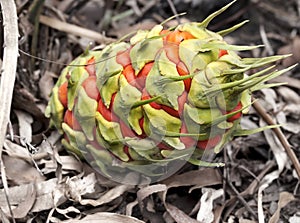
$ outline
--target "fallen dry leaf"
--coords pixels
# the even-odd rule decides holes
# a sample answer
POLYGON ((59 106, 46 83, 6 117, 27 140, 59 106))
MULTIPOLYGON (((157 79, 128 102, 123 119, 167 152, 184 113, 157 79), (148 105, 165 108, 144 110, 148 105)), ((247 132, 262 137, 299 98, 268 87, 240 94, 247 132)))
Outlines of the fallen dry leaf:
POLYGON ((153 185, 147 186, 141 189, 137 192, 138 201, 141 202, 147 197, 155 193, 162 192, 167 190, 167 186, 164 184, 155 184, 157 185, 153 185))
POLYGON ((276 119, 278 122, 282 127, 284 129, 295 134, 298 134, 300 131, 300 122, 299 120, 300 114, 298 109, 300 109, 300 105, 290 104, 284 107, 283 111, 281 111, 276 114, 276 119), (294 117, 292 118, 287 117, 290 112, 291 114, 291 111, 294 117), (297 118, 294 116, 298 116, 297 118), (298 112, 299 114, 299 115, 297 114, 298 112))
POLYGON ((88 175, 83 177, 83 178, 76 176, 73 177, 67 180, 66 183, 67 186, 66 193, 68 197, 69 198, 77 202, 81 202, 82 200, 82 196, 86 195, 87 194, 91 194, 95 192, 95 190, 97 182, 95 175, 96 174, 90 174, 88 175))
MULTIPOLYGON (((65 156, 60 156, 60 160, 62 167, 62 173, 65 174, 69 173, 69 171, 83 172, 82 171, 82 163, 77 159, 73 156, 71 155, 67 156, 69 155, 65 156)), ((53 172, 55 172, 57 168, 57 163, 55 162, 53 162, 53 160, 44 159, 40 161, 39 164, 43 164, 44 166, 42 170, 43 173, 47 174, 53 172)))
POLYGON ((133 211, 133 209, 138 203, 138 201, 136 200, 132 202, 127 204, 126 207, 126 215, 127 215, 131 216, 133 211))
MULTIPOLYGON (((277 163, 279 172, 281 172, 286 166, 289 167, 288 161, 288 157, 282 145, 279 141, 275 134, 272 130, 266 130, 263 132, 268 143, 275 157, 275 159, 277 163)), ((266 125, 261 119, 260 122, 260 126, 264 126, 266 125)))
POLYGON ((44 210, 48 210, 57 206, 58 206, 66 201, 67 201, 67 199, 64 195, 63 185, 61 188, 59 184, 58 185, 58 180, 57 178, 53 178, 46 181, 39 183, 35 184, 37 192, 37 198, 31 210, 31 212, 39 212, 44 210))
POLYGON ((279 168, 279 169, 272 172, 268 174, 262 179, 261 184, 258 189, 257 207, 258 211, 258 219, 259 223, 264 223, 266 218, 265 217, 263 207, 263 192, 271 183, 272 182, 276 179, 278 179, 279 176, 282 170, 282 169, 279 168))
POLYGON ((10 157, 14 157, 29 161, 31 160, 31 158, 28 149, 27 149, 24 147, 12 142, 9 140, 5 140, 4 145, 4 150, 10 157))
POLYGON ((269 223, 276 223, 278 222, 280 217, 280 213, 281 209, 285 206, 290 202, 294 200, 295 198, 292 194, 284 191, 285 192, 281 192, 279 197, 278 206, 276 211, 273 215, 268 222, 269 223))
POLYGON ((95 200, 91 199, 84 199, 80 200, 80 203, 83 205, 88 205, 97 206, 109 203, 119 197, 127 191, 135 187, 131 185, 119 185, 111 189, 104 193, 103 194, 101 197, 95 200))
POLYGON ((289 223, 299 223, 300 221, 300 215, 299 217, 296 213, 295 215, 289 218, 289 223))
POLYGON ((20 110, 14 110, 14 112, 16 115, 18 119, 19 127, 19 133, 21 141, 21 142, 23 141, 26 143, 31 143, 32 139, 32 129, 31 125, 33 121, 33 119, 31 115, 20 110))
POLYGON ((55 77, 55 74, 51 72, 46 70, 43 76, 40 78, 39 83, 39 88, 41 97, 48 101, 49 101, 49 96, 53 88, 54 84, 53 77, 55 77))
POLYGON ((283 66, 287 67, 296 63, 299 61, 300 61, 300 37, 298 36, 296 36, 292 41, 291 43, 286 45, 282 47, 278 50, 278 54, 292 54, 292 56, 287 58, 283 60, 282 65, 283 63, 283 66))
POLYGON ((300 104, 288 104, 284 107, 283 111, 288 115, 294 117, 292 118, 298 119, 300 116, 300 104))
MULTIPOLYGON (((154 202, 153 204, 152 199, 145 199, 148 197, 153 194, 161 192, 164 192, 164 195, 167 193, 167 186, 164 184, 158 184, 154 185, 150 185, 140 189, 137 193, 137 200, 141 211, 144 216, 151 219, 150 221, 153 222, 162 221, 158 219, 154 219, 155 217, 159 217, 154 214, 151 213, 155 212, 155 210, 153 206, 154 206, 154 202)), ((165 203, 165 196, 162 197, 164 205, 165 203)))
POLYGON ((270 82, 273 83, 286 83, 286 86, 292 87, 296 89, 300 89, 300 81, 299 79, 284 75, 277 77, 271 80, 270 82))
POLYGON ((176 207, 168 203, 166 203, 165 206, 168 212, 173 219, 178 223, 198 223, 200 222, 192 218, 182 211, 176 207))
POLYGON ((10 223, 9 217, 7 216, 6 215, 3 211, 4 210, 0 209, 0 218, 2 223, 10 223))
POLYGON ((239 223, 257 223, 257 221, 245 219, 239 219, 239 223))
POLYGON ((15 218, 18 219, 26 217, 33 206, 35 202, 37 193, 36 190, 35 186, 32 183, 27 189, 26 194, 22 201, 19 203, 17 207, 12 210, 14 219, 15 218))
POLYGON ((272 89, 266 88, 268 89, 262 89, 261 91, 263 92, 264 96, 264 100, 260 100, 260 102, 264 105, 265 109, 269 111, 270 110, 274 112, 276 112, 278 110, 276 102, 277 98, 276 92, 272 89))
POLYGON ((202 191, 203 195, 201 197, 201 205, 197 215, 197 220, 204 223, 209 223, 213 222, 214 218, 213 207, 213 201, 223 195, 224 193, 223 189, 216 190, 209 188, 203 188, 202 191))
MULTIPOLYGON (((58 208, 56 206, 55 211, 56 211, 60 214, 64 216, 65 218, 74 220, 75 217, 71 217, 73 218, 69 217, 68 213, 69 214, 71 214, 69 215, 74 216, 74 214, 77 214, 79 218, 81 213, 77 208, 76 208, 72 206, 70 206, 64 209, 58 208)), ((58 221, 59 223, 59 220, 58 221)))
POLYGON ((289 103, 296 104, 300 104, 300 98, 299 94, 292 89, 284 86, 282 86, 278 88, 277 91, 282 98, 283 96, 283 100, 284 99, 286 103, 291 104, 289 103))
MULTIPOLYGON (((31 209, 30 208, 30 212, 37 212, 50 209, 54 207, 54 205, 59 205, 54 202, 53 196, 56 192, 58 189, 57 179, 55 178, 49 179, 51 180, 35 183, 25 184, 19 185, 21 186, 10 187, 8 191, 11 206, 16 207, 20 204, 26 199, 28 195, 28 191, 31 191, 31 188, 35 188, 36 192, 36 198, 31 209)), ((7 205, 4 191, 2 188, 0 191, 0 205, 1 209, 8 213, 7 205)), ((66 201, 66 198, 60 197, 60 202, 62 202, 66 201)))
POLYGON ((167 185, 168 188, 185 186, 189 186, 198 185, 203 187, 208 186, 220 184, 222 184, 222 177, 220 174, 219 170, 216 168, 202 168, 200 169, 191 171, 180 174, 174 175, 167 179, 162 182, 167 185))
POLYGON ((27 183, 36 182, 40 182, 45 180, 45 177, 31 164, 21 159, 4 155, 3 154, 3 158, 4 166, 8 168, 6 168, 6 175, 8 179, 16 185, 27 184, 27 183))
POLYGON ((133 217, 119 214, 106 212, 100 212, 98 213, 92 214, 85 217, 80 220, 73 220, 62 221, 62 223, 122 223, 145 223, 145 222, 133 217))

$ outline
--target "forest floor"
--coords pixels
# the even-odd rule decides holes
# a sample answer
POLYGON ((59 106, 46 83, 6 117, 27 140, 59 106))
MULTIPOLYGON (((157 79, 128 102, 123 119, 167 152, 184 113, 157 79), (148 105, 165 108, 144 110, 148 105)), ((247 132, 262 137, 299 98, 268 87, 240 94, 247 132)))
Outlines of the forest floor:
MULTIPOLYGON (((300 186, 294 164, 273 130, 269 130, 249 136, 238 137, 226 145, 223 151, 215 156, 213 162, 225 163, 224 167, 209 168, 197 167, 187 164, 179 172, 167 179, 147 185, 137 186, 116 183, 105 178, 85 162, 66 152, 60 141, 61 137, 55 129, 48 130, 49 120, 43 115, 51 91, 64 65, 69 63, 89 47, 103 46, 139 29, 149 29, 177 13, 185 12, 185 14, 168 22, 166 26, 171 27, 180 22, 199 21, 231 1, 205 0, 122 0, 117 1, 107 0, 16 0, 19 28, 19 57, 10 118, 11 124, 5 140, 2 156, 3 168, 0 193, 0 213, 2 222, 97 222, 114 223, 119 222, 136 223, 149 222, 154 223, 239 222, 243 223, 266 222, 272 223, 279 222, 300 223, 300 186)), ((300 61, 300 0, 239 0, 226 11, 211 22, 208 28, 213 31, 223 30, 245 20, 250 21, 237 31, 224 38, 228 43, 242 45, 264 45, 264 47, 241 53, 241 57, 259 57, 292 53, 293 55, 277 64, 279 69, 287 67, 300 61)), ((300 69, 297 67, 277 78, 273 82, 285 82, 285 85, 256 92, 255 96, 266 111, 279 124, 296 157, 300 160, 300 69)), ((242 123, 243 128, 255 128, 266 125, 260 113, 251 107, 249 114, 243 116, 242 123)), ((4 36, 0 35, 0 45, 4 45, 4 36)), ((0 19, 0 33, 3 33, 2 19, 0 19)), ((0 50, 0 64, 4 53, 0 50)))

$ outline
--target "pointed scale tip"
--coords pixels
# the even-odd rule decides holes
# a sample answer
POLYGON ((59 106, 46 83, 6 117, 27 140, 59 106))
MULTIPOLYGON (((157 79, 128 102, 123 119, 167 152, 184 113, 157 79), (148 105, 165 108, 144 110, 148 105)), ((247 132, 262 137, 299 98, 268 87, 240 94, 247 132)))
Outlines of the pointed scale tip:
POLYGON ((198 25, 203 26, 201 27, 206 28, 213 19, 222 13, 226 10, 233 4, 238 0, 233 0, 233 1, 223 7, 215 12, 211 14, 203 21, 198 25))
POLYGON ((168 18, 160 23, 160 25, 163 25, 175 18, 188 14, 185 12, 181 12, 183 13, 176 14, 168 18))
POLYGON ((233 32, 238 29, 250 21, 248 20, 246 20, 233 26, 227 29, 219 31, 218 34, 222 36, 224 36, 228 34, 233 32))
MULTIPOLYGON (((280 58, 283 59, 293 56, 293 54, 284 54, 282 55, 277 55, 282 57, 280 58)), ((296 64, 295 63, 295 65, 296 65, 296 64)))

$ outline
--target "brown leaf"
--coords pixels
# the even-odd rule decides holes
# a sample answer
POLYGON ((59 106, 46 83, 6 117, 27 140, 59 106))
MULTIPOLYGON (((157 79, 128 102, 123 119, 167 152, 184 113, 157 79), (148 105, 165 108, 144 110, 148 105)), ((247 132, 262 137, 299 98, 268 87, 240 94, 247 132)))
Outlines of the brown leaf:
POLYGON ((71 213, 72 213, 72 215, 73 217, 75 213, 79 215, 80 215, 81 211, 76 208, 72 206, 70 206, 64 209, 58 208, 56 206, 55 211, 56 211, 60 214, 67 218, 71 218, 67 215, 71 213))
POLYGON ((40 109, 37 105, 36 103, 36 99, 31 92, 24 88, 20 88, 19 86, 16 86, 14 90, 13 105, 13 107, 20 110, 25 111, 32 115, 34 118, 39 119, 46 119, 43 112, 40 109))
POLYGON ((10 223, 10 220, 8 219, 9 217, 4 213, 2 209, 0 209, 0 213, 1 221, 3 223, 10 223))
POLYGON ((277 111, 277 107, 276 102, 277 96, 275 90, 267 88, 261 90, 264 95, 264 100, 262 100, 260 101, 267 111, 272 111, 276 112, 277 111))
POLYGON ((95 189, 97 181, 95 175, 96 174, 90 174, 82 178, 75 176, 66 182, 67 186, 67 192, 66 192, 71 199, 77 201, 77 202, 81 202, 82 200, 82 196, 86 195, 87 194, 91 194, 95 192, 95 189))
MULTIPOLYGON (((69 172, 69 171, 73 171, 82 172, 82 163, 73 156, 71 155, 67 156, 59 156, 60 162, 61 162, 63 174, 65 174, 69 172)), ((52 160, 41 160, 39 164, 44 164, 43 173, 47 174, 48 173, 55 172, 57 168, 57 163, 52 160)))
POLYGON ((198 223, 200 222, 190 217, 185 213, 176 207, 168 203, 167 202, 165 206, 168 212, 177 223, 198 223))
POLYGON ((289 218, 289 223, 299 223, 300 221, 300 216, 299 216, 296 214, 293 215, 293 216, 289 218))
POLYGON ((290 193, 283 191, 285 192, 281 192, 280 195, 278 203, 278 206, 276 211, 270 219, 268 223, 276 223, 278 222, 280 217, 280 213, 281 209, 285 206, 290 202, 294 200, 296 198, 291 194, 290 193))
POLYGON ((137 195, 139 202, 143 201, 144 199, 152 194, 165 191, 167 190, 167 186, 164 184, 155 184, 157 185, 152 185, 145 187, 141 189, 137 192, 137 195))
POLYGON ((32 165, 25 161, 21 159, 8 156, 4 155, 3 157, 3 161, 6 168, 6 174, 8 179, 12 181, 16 184, 18 185, 25 184, 33 182, 40 182, 45 180, 45 177, 41 175, 41 173, 32 165))
POLYGON ((280 86, 282 87, 277 88, 277 92, 282 96, 285 101, 285 102, 289 103, 300 104, 300 98, 299 94, 290 88, 284 86, 280 86))
POLYGON ((31 156, 30 158, 29 152, 26 148, 21 146, 18 144, 14 143, 9 140, 5 140, 4 146, 4 150, 10 157, 14 157, 22 159, 22 160, 31 161, 31 156))
MULTIPOLYGON (((47 181, 37 183, 23 184, 19 186, 11 187, 8 190, 9 197, 11 206, 16 207, 20 204, 27 199, 28 193, 31 189, 29 188, 35 188, 36 192, 35 201, 29 212, 37 212, 50 209, 59 204, 63 203, 66 199, 63 195, 63 191, 59 193, 60 189, 57 183, 57 178, 53 178, 47 181), (54 198, 55 196, 59 203, 55 203, 54 198)), ((4 210, 8 214, 7 204, 4 189, 0 189, 0 208, 4 210)))
POLYGON ((114 213, 104 212, 100 212, 98 213, 92 214, 87 216, 80 220, 64 221, 66 223, 66 222, 79 223, 118 223, 122 222, 131 223, 146 223, 133 217, 129 216, 122 215, 114 213))
POLYGON ((84 199, 79 202, 83 205, 88 205, 97 206, 109 203, 115 199, 119 197, 123 194, 130 189, 131 189, 135 186, 129 185, 119 185, 109 190, 105 193, 98 199, 97 200, 89 199, 84 199))
POLYGON ((20 202, 16 208, 12 210, 15 219, 16 217, 17 219, 26 217, 26 216, 29 212, 33 206, 34 202, 35 202, 37 193, 35 188, 33 184, 31 184, 27 189, 26 195, 23 199, 22 202, 20 202))
POLYGON ((290 66, 296 63, 300 60, 300 37, 298 36, 297 36, 291 41, 293 42, 289 44, 282 47, 278 50, 278 54, 292 54, 292 56, 287 58, 283 60, 282 64, 286 67, 290 66))
POLYGON ((30 143, 32 140, 32 129, 31 125, 33 121, 33 120, 32 116, 27 113, 24 112, 19 110, 14 110, 14 112, 16 115, 18 119, 19 127, 19 133, 22 140, 25 140, 26 143, 30 143))
POLYGON ((269 81, 272 83, 288 83, 285 85, 298 89, 300 89, 300 80, 299 80, 295 78, 284 75, 282 75, 280 76, 275 78, 269 81))
MULTIPOLYGON (((162 222, 162 220, 158 213, 152 213, 156 211, 154 211, 154 205, 151 199, 145 199, 148 197, 153 194, 161 192, 164 192, 164 195, 166 195, 167 191, 167 186, 164 184, 155 184, 157 185, 153 185, 147 186, 141 189, 137 192, 137 198, 139 205, 140 209, 142 213, 145 218, 150 220, 150 222, 162 222)), ((165 205, 165 196, 163 196, 163 198, 162 198, 165 205)))
MULTIPOLYGON (((288 156, 279 140, 276 136, 273 130, 266 130, 263 132, 268 143, 275 157, 276 162, 277 162, 279 173, 284 169, 284 167, 289 165, 288 160, 288 156)), ((261 119, 260 122, 260 126, 264 126, 266 125, 261 119)))
POLYGON ((257 221, 250 220, 246 219, 239 219, 239 223, 257 223, 257 221))
POLYGON ((7 194, 10 202, 10 207, 8 207, 8 204, 6 199, 6 195, 4 191, 5 189, 0 190, 0 198, 1 220, 3 220, 3 222, 6 222, 6 217, 12 217, 11 212, 15 219, 18 219, 26 217, 33 206, 36 200, 36 189, 34 184, 30 184, 23 187, 24 186, 14 188, 18 190, 12 190, 9 188, 6 189, 7 194))
POLYGON ((286 130, 295 134, 298 134, 300 131, 300 120, 299 122, 300 114, 300 103, 299 105, 295 104, 289 104, 284 107, 283 111, 278 112, 276 115, 276 119, 279 124, 283 126, 281 127, 286 130))
POLYGON ((222 177, 219 172, 217 168, 202 168, 204 169, 195 170, 187 172, 184 173, 179 175, 175 175, 162 182, 167 185, 168 188, 174 187, 189 186, 198 185, 203 187, 205 186, 209 186, 213 185, 222 184, 222 177))
POLYGON ((223 195, 224 193, 223 189, 216 190, 209 188, 203 188, 202 191, 203 194, 201 198, 201 205, 199 211, 197 215, 197 220, 204 223, 209 223, 213 222, 214 218, 213 207, 213 201, 223 195))
POLYGON ((128 216, 132 215, 133 208, 138 204, 138 201, 136 200, 132 202, 131 202, 126 205, 126 215, 130 215, 128 216))
POLYGON ((39 81, 39 88, 41 95, 42 98, 46 99, 46 101, 49 101, 49 96, 51 92, 54 85, 53 77, 56 75, 49 71, 45 71, 45 72, 44 76, 43 74, 39 81))

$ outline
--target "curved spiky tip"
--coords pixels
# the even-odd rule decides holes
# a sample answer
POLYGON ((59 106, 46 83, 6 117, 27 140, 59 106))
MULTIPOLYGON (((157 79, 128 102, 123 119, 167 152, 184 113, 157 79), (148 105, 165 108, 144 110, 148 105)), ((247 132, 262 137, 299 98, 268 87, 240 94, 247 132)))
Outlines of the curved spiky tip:
POLYGON ((227 29, 219 31, 220 32, 217 32, 219 35, 224 36, 238 29, 250 21, 248 20, 246 20, 233 26, 227 29))
POLYGON ((201 27, 206 28, 213 19, 222 13, 226 10, 233 4, 238 0, 233 0, 233 1, 223 7, 215 12, 211 14, 203 21, 198 25, 203 26, 201 27))
POLYGON ((176 14, 168 18, 159 24, 162 25, 163 27, 163 25, 172 20, 175 18, 188 14, 185 12, 177 14, 176 14))

